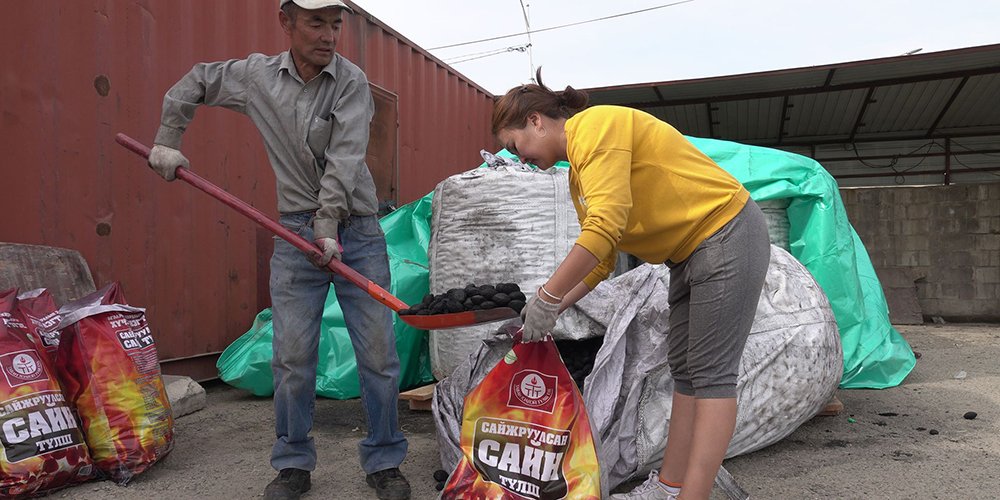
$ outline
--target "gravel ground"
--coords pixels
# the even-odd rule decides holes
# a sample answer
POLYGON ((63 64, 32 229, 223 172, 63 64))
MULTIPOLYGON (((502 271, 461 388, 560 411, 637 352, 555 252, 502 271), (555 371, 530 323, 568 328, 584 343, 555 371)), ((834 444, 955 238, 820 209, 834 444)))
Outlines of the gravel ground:
MULTIPOLYGON (((827 498, 930 498, 1000 498, 1000 325, 947 325, 897 326, 920 357, 915 369, 900 387, 883 390, 842 390, 837 393, 846 410, 837 417, 816 417, 777 444, 756 452, 726 461, 725 466, 752 497, 792 499, 827 498), (969 410, 978 414, 972 421, 962 417, 969 410)), ((175 449, 172 454, 125 488, 106 482, 92 482, 52 494, 56 497, 79 499, 229 499, 258 497, 275 474, 267 462, 273 437, 273 417, 270 399, 258 398, 220 384, 207 384, 208 408, 177 420, 175 449)), ((318 400, 314 435, 319 453, 319 466, 313 474, 313 490, 305 498, 367 499, 375 496, 365 483, 355 449, 366 428, 358 401, 318 400)), ((439 468, 437 442, 430 412, 411 412, 404 403, 400 405, 400 421, 411 448, 402 469, 412 483, 415 500, 436 497, 432 473, 439 468)), ((712 498, 726 498, 717 490, 712 498)))

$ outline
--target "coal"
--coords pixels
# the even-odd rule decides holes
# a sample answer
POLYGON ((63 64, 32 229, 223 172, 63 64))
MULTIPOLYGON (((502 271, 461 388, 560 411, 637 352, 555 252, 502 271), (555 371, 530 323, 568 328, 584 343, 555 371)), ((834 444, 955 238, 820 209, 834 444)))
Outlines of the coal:
POLYGON ((939 431, 935 429, 930 429, 929 432, 930 435, 938 435, 939 433, 939 431))
POLYGON ((440 295, 426 294, 419 303, 400 310, 399 315, 431 315, 444 314, 508 307, 520 312, 526 303, 524 294, 516 283, 500 283, 496 285, 478 285, 470 283, 462 288, 453 288, 440 295))
POLYGON ((973 411, 969 411, 964 414, 963 417, 964 418, 968 420, 973 420, 977 417, 977 413, 973 411))
POLYGON ((439 482, 442 482, 448 479, 448 474, 445 470, 439 469, 438 468, 433 474, 434 479, 439 482))
POLYGON ((435 489, 438 491, 442 491, 444 489, 445 483, 443 482, 439 482, 435 485, 435 489))
POLYGON ((582 391, 585 379, 592 372, 597 353, 602 345, 604 339, 599 337, 580 340, 556 340, 556 346, 559 351, 565 365, 574 381, 582 391))

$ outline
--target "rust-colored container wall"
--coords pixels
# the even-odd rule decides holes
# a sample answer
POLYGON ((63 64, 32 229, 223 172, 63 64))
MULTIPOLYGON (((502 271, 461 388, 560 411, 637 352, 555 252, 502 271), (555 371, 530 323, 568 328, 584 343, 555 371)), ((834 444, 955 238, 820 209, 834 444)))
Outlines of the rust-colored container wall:
MULTIPOLYGON (((250 222, 185 184, 164 182, 145 167, 142 161, 113 142, 120 130, 149 144, 157 128, 163 93, 196 62, 244 57, 251 52, 276 53, 288 47, 278 22, 276 0, 170 0, 42 0, 24 4, 24 15, 9 11, 0 22, 0 145, 0 176, 5 190, 0 200, 0 241, 76 248, 86 257, 98 285, 120 279, 131 304, 147 307, 166 373, 185 373, 200 379, 214 376, 216 355, 248 329, 258 309, 266 306, 266 265, 271 242, 250 222)), ((496 147, 488 128, 492 96, 357 8, 358 15, 348 16, 338 50, 365 70, 371 82, 398 97, 398 203, 407 203, 427 193, 446 176, 479 164, 478 149, 496 147)), ((273 176, 256 129, 246 117, 222 109, 200 108, 182 147, 198 173, 268 213, 276 216, 273 176)))

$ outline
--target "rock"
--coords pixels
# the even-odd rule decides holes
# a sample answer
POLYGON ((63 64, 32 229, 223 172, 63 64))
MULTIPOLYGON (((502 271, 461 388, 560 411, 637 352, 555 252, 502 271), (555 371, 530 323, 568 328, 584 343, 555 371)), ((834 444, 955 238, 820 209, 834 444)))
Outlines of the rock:
POLYGON ((930 435, 938 435, 939 433, 939 431, 935 429, 930 429, 929 432, 930 435))
POLYGON ((968 420, 973 420, 977 417, 977 413, 973 411, 969 411, 964 414, 963 417, 964 418, 968 420))
POLYGON ((433 474, 434 479, 439 482, 443 482, 444 481, 448 478, 448 474, 445 470, 439 469, 438 468, 433 474))
POLYGON ((196 382, 189 377, 172 375, 163 375, 162 377, 174 418, 178 418, 193 413, 206 407, 206 394, 204 389, 196 382))

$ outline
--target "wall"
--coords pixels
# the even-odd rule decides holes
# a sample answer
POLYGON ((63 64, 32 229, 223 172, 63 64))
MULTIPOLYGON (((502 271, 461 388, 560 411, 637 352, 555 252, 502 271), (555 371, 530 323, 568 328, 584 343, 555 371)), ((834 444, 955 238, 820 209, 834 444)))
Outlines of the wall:
POLYGON ((918 302, 925 318, 938 316, 950 321, 1000 321, 1000 181, 977 185, 841 189, 841 194, 851 222, 864 243, 877 272, 896 266, 907 268, 916 283, 918 302))
MULTIPOLYGON (((148 308, 165 371, 202 377, 213 376, 216 355, 249 328, 256 313, 267 304, 267 263, 272 239, 236 213, 182 183, 166 184, 146 168, 143 161, 114 143, 114 134, 122 131, 148 144, 157 130, 163 93, 196 62, 244 57, 251 52, 276 53, 288 47, 277 20, 277 0, 216 0, 39 0, 30 3, 30 14, 8 13, 0 21, 0 175, 5 191, 0 200, 0 241, 73 248, 84 254, 98 286, 118 279, 131 303, 148 308)), ((397 201, 402 204, 426 194, 445 176, 480 164, 479 149, 496 147, 488 128, 493 96, 359 9, 347 19, 338 50, 366 70, 371 82, 398 97, 397 201)), ((267 213, 275 216, 275 186, 258 133, 247 118, 225 110, 202 108, 185 136, 183 148, 196 172, 267 213)))

